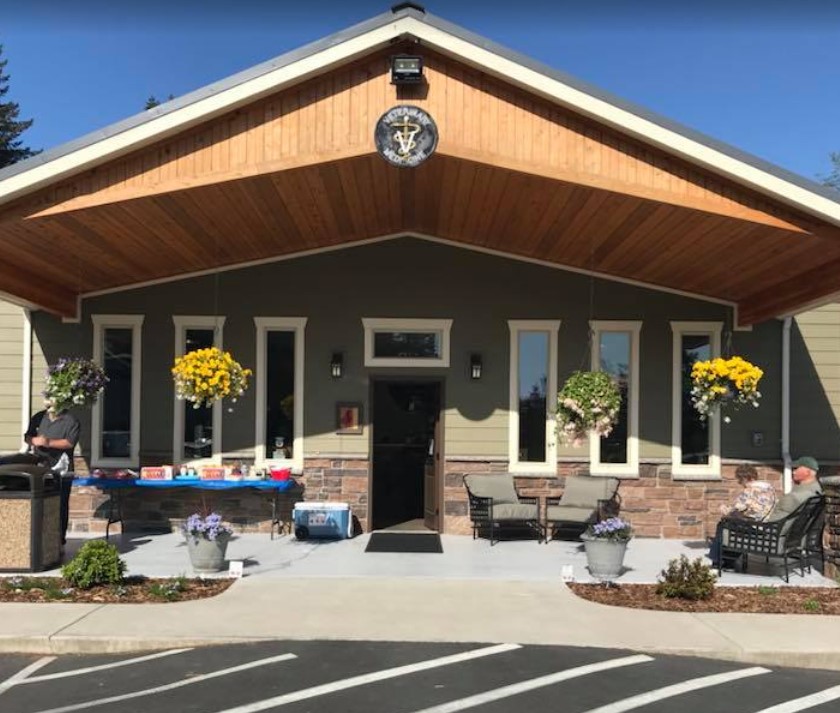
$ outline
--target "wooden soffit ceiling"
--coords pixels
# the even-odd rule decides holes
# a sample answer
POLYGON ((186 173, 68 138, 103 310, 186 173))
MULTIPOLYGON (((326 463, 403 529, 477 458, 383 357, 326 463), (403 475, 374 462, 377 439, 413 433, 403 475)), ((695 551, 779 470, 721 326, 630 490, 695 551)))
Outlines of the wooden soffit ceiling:
POLYGON ((441 56, 426 52, 427 90, 407 98, 397 98, 388 76, 388 53, 368 58, 49 187, 4 208, 0 214, 0 290, 59 314, 75 314, 77 295, 168 277, 408 232, 738 303, 741 322, 753 323, 840 290, 840 231, 716 176, 441 56), (433 115, 441 135, 436 155, 415 169, 395 169, 374 153, 372 129, 378 117, 397 103, 417 104, 433 115))

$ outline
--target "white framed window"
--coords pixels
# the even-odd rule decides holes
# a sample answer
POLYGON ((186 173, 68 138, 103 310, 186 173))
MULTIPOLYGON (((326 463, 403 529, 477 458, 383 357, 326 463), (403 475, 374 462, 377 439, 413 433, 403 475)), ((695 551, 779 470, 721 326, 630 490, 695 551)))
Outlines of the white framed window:
POLYGON ((409 319, 363 318, 362 322, 365 330, 365 366, 400 367, 448 367, 450 363, 450 332, 453 320, 449 319, 409 319))
POLYGON ((299 472, 303 470, 304 448, 303 410, 304 398, 304 332, 307 318, 295 318, 255 317, 257 346, 256 375, 255 461, 258 466, 290 467, 299 472))
POLYGON ((558 333, 561 320, 509 320, 510 340, 509 409, 509 470, 516 473, 552 474, 556 472, 557 452, 555 426, 555 405, 557 390, 558 348, 558 333))
MULTIPOLYGON (((173 462, 177 465, 183 463, 197 465, 204 463, 220 463, 222 452, 222 402, 218 401, 208 408, 203 406, 196 409, 192 403, 174 398, 173 462)), ((175 356, 178 357, 197 349, 213 347, 223 349, 223 329, 226 317, 208 316, 190 316, 174 315, 173 319, 175 330, 175 356)))
POLYGON ((96 467, 139 467, 140 428, 141 356, 141 337, 144 315, 92 315, 93 333, 93 360, 103 367, 109 380, 103 392, 92 407, 91 464, 96 467))
POLYGON ((605 371, 615 379, 621 392, 622 400, 617 424, 609 436, 599 438, 589 437, 590 471, 596 475, 625 476, 638 476, 639 460, 639 343, 642 321, 618 321, 592 320, 590 324, 592 339, 592 371, 605 371))
POLYGON ((673 340, 672 363, 672 475, 679 480, 720 478, 720 419, 712 418, 702 421, 691 403, 691 369, 694 361, 711 359, 720 355, 722 322, 691 322, 671 321, 673 340))

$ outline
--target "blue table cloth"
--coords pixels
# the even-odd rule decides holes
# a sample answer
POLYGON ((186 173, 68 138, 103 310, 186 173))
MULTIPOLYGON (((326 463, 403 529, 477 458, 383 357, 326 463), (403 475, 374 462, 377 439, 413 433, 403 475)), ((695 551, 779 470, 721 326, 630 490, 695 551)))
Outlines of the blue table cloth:
POLYGON ((212 490, 222 490, 242 488, 251 488, 260 490, 282 492, 293 488, 296 484, 294 480, 203 480, 195 478, 182 478, 170 480, 148 480, 127 478, 123 479, 92 477, 74 477, 73 486, 92 486, 107 489, 121 489, 133 487, 146 488, 168 488, 185 487, 212 490))

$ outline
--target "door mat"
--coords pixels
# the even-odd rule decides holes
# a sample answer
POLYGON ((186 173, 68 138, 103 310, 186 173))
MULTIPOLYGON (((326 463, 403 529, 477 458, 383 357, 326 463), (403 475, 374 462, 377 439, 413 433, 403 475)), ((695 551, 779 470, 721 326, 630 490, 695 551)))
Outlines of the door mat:
POLYGON ((389 532, 376 532, 371 534, 365 552, 397 553, 442 553, 443 551, 440 537, 438 533, 411 533, 389 532))

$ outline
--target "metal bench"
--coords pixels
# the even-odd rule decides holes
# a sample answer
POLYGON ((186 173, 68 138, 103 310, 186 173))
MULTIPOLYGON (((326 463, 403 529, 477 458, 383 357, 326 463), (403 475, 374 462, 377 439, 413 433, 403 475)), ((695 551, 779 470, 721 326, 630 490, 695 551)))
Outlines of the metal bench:
POLYGON ((542 542, 544 531, 540 522, 538 499, 520 496, 516 490, 513 477, 509 474, 499 474, 481 475, 471 474, 464 476, 463 481, 469 498, 469 513, 472 524, 473 540, 479 535, 485 534, 489 536, 491 547, 498 539, 498 533, 502 528, 519 527, 527 527, 538 534, 538 542, 542 542))

